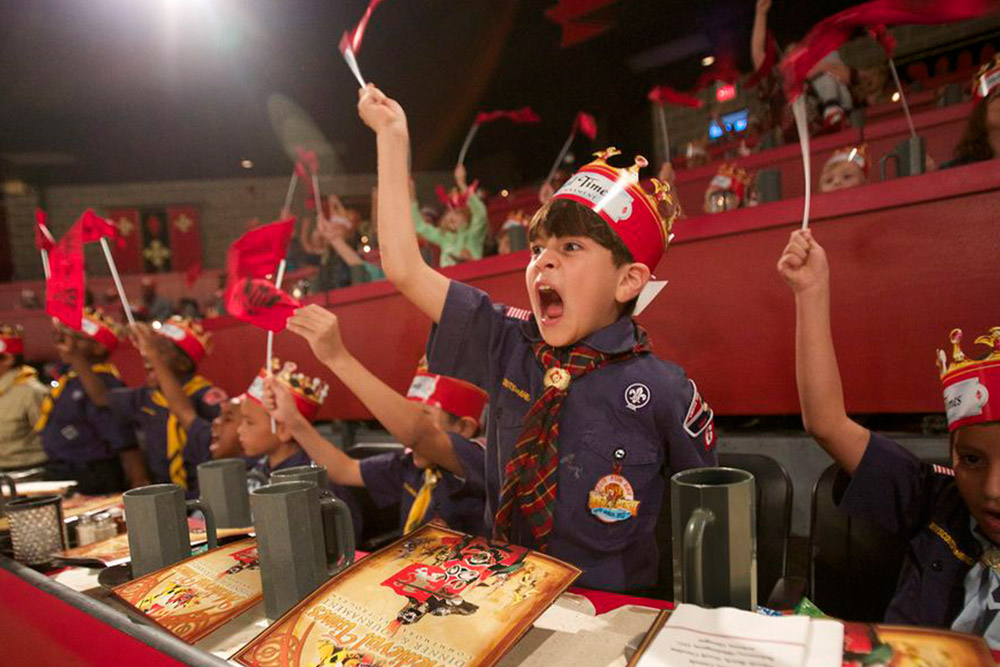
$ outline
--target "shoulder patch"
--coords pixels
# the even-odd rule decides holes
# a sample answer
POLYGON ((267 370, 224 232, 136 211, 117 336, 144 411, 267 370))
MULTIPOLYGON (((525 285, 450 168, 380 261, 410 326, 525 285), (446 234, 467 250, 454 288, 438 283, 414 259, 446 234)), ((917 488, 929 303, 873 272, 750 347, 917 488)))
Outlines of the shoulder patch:
POLYGON ((692 398, 685 417, 683 425, 684 430, 690 437, 695 438, 705 434, 706 449, 710 448, 715 439, 713 423, 714 414, 710 406, 701 396, 694 381, 689 379, 693 391, 692 398))
POLYGON ((530 320, 531 311, 527 309, 510 306, 506 306, 504 310, 504 316, 508 318, 526 321, 530 320))
POLYGON ((955 474, 953 469, 948 467, 937 464, 933 464, 932 467, 934 473, 947 476, 954 477, 955 474))
POLYGON ((218 405, 226 401, 228 397, 225 391, 218 387, 214 386, 205 391, 201 398, 202 402, 210 406, 218 405))

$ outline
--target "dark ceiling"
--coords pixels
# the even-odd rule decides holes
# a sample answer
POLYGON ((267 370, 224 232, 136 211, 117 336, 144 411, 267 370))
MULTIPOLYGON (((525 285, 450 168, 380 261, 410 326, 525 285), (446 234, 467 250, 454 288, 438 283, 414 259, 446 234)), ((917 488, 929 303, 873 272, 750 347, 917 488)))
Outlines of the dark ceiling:
MULTIPOLYGON (((341 169, 369 173, 374 167, 374 140, 355 114, 357 86, 336 49, 340 34, 360 17, 368 0, 1 0, 0 9, 0 176, 39 184, 159 180, 286 174, 292 168, 268 117, 267 99, 276 92, 289 97, 308 113, 336 151, 341 169), (251 171, 240 166, 243 158, 254 161, 251 171)), ((750 70, 748 47, 754 0, 699 2, 667 0, 618 0, 601 10, 601 18, 614 23, 610 31, 577 46, 560 49, 560 27, 543 15, 557 0, 386 0, 374 13, 359 60, 363 74, 401 102, 409 114, 416 169, 450 169, 476 110, 531 106, 542 116, 541 126, 495 126, 481 131, 469 155, 470 169, 488 172, 496 180, 515 181, 541 178, 563 141, 576 112, 582 108, 597 116, 601 140, 631 151, 648 150, 649 129, 646 91, 657 82, 688 89, 700 73, 703 55, 731 53, 742 71, 750 70)), ((780 42, 800 37, 814 22, 850 4, 828 0, 776 3, 770 16, 780 42)))

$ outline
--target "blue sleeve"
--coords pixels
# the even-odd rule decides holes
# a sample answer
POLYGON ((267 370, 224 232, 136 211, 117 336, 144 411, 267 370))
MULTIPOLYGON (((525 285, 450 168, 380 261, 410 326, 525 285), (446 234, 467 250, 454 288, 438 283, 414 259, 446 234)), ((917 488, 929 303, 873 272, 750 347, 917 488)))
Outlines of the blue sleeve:
POLYGON ((329 487, 333 494, 347 505, 351 515, 354 535, 356 544, 360 544, 363 533, 363 514, 360 506, 354 496, 351 488, 330 483, 329 487))
POLYGON ((190 425, 187 431, 187 441, 184 451, 184 456, 185 460, 195 463, 200 463, 208 461, 212 458, 210 447, 212 441, 211 422, 200 417, 196 417, 190 425))
POLYGON ((365 488, 376 505, 381 508, 400 502, 403 491, 403 483, 404 455, 395 453, 386 453, 365 458, 360 461, 360 469, 365 488))
POLYGON ((210 386, 195 393, 191 398, 198 416, 210 423, 213 420, 218 416, 221 410, 221 403, 227 400, 227 394, 221 389, 214 386, 210 386))
POLYGON ((909 536, 922 529, 930 518, 939 486, 951 481, 947 476, 934 473, 932 466, 919 460, 915 455, 896 442, 879 434, 871 433, 864 455, 838 505, 841 510, 850 515, 873 521, 889 532, 909 536))
POLYGON ((661 404, 657 429, 664 438, 668 453, 669 466, 672 473, 692 468, 717 465, 717 451, 713 409, 698 390, 696 383, 685 375, 681 368, 671 363, 660 361, 665 368, 666 390, 667 400, 661 404))
POLYGON ((112 389, 108 393, 108 408, 113 414, 115 418, 126 424, 132 425, 135 420, 134 416, 139 413, 144 402, 145 387, 122 387, 112 389))
POLYGON ((113 451, 119 451, 137 446, 137 440, 128 420, 123 418, 110 407, 112 393, 119 390, 127 389, 120 379, 109 373, 101 373, 100 376, 109 389, 109 407, 99 407, 90 400, 86 401, 86 419, 97 428, 110 446, 113 451))
POLYGON ((463 471, 462 477, 465 479, 464 490, 485 495, 485 445, 473 440, 468 439, 458 434, 448 433, 449 437, 456 455, 462 465, 463 471))

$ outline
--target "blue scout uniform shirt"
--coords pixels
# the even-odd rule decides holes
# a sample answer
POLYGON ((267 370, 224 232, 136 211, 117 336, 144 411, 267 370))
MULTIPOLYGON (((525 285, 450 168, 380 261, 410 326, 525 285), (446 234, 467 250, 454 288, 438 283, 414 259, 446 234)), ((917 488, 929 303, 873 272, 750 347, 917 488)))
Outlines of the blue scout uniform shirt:
MULTIPOLYGON (((109 393, 109 405, 118 417, 124 420, 135 429, 139 436, 153 483, 171 483, 168 453, 168 422, 171 415, 169 408, 154 400, 154 389, 144 387, 115 389, 109 393)), ((182 453, 187 482, 187 497, 197 497, 197 464, 211 460, 209 448, 211 438, 201 437, 191 438, 189 433, 182 453)), ((210 423, 219 413, 221 402, 227 399, 222 390, 209 384, 194 391, 189 397, 198 416, 210 423)), ((182 384, 186 384, 195 376, 181 378, 182 384)))
MULTIPOLYGON (((579 566, 584 572, 578 583, 584 587, 614 590, 631 590, 655 586, 660 557, 655 540, 655 529, 669 472, 717 464, 712 412, 680 367, 647 353, 609 365, 573 380, 560 416, 558 487, 553 531, 549 539, 549 554, 579 566), (617 467, 630 486, 637 505, 635 516, 605 523, 589 506, 590 492, 617 467)), ((543 369, 533 354, 532 344, 543 339, 529 311, 494 305, 485 292, 452 280, 441 317, 428 346, 428 361, 435 372, 464 379, 487 389, 491 395, 486 456, 486 535, 492 534, 493 520, 499 503, 506 465, 523 430, 524 417, 543 390, 543 369)), ((632 319, 625 316, 581 341, 607 354, 631 350, 636 340, 632 319)), ((520 510, 514 512, 511 541, 532 548, 534 540, 520 510)))
MULTIPOLYGON (((444 470, 439 470, 441 475, 431 495, 431 504, 425 519, 441 518, 451 529, 474 535, 484 535, 484 492, 483 479, 485 450, 482 444, 455 433, 448 433, 453 448, 463 468, 464 478, 444 470)), ((381 508, 400 502, 401 528, 405 524, 416 497, 424 482, 424 470, 417 467, 411 454, 397 453, 385 453, 360 460, 361 474, 367 491, 374 502, 381 508)))
POLYGON ((883 436, 872 433, 866 451, 839 504, 841 510, 851 515, 875 521, 883 528, 908 540, 909 546, 895 593, 886 612, 886 623, 949 628, 965 604, 964 582, 969 571, 978 560, 982 550, 971 529, 971 516, 960 494, 953 475, 949 469, 923 462, 899 444, 883 436))
MULTIPOLYGON (((110 409, 98 407, 87 395, 81 379, 67 367, 62 368, 64 374, 60 387, 51 394, 51 409, 46 413, 49 398, 43 404, 43 417, 40 421, 42 446, 50 460, 79 463, 116 458, 119 451, 136 445, 134 433, 110 409)), ((113 367, 107 364, 99 364, 91 367, 111 391, 125 386, 113 367)))

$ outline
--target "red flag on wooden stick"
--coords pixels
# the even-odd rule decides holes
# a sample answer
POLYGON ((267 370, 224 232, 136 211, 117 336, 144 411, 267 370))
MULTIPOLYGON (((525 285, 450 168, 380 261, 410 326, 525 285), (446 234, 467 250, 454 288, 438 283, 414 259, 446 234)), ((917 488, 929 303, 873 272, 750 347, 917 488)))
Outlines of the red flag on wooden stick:
POLYGON ((671 104, 693 108, 701 108, 703 104, 702 100, 688 94, 677 91, 666 85, 661 85, 653 88, 647 96, 650 101, 660 105, 671 104))
POLYGON ((258 278, 241 278, 226 290, 226 308, 228 313, 238 319, 268 331, 279 332, 285 329, 288 319, 302 304, 296 299, 277 287, 270 281, 258 278))
POLYGON ((596 138, 598 128, 596 120, 593 116, 585 112, 579 111, 575 121, 575 128, 582 134, 592 141, 596 138))
POLYGON ((540 118, 531 108, 526 106, 516 110, 500 110, 488 112, 479 112, 476 117, 475 124, 480 124, 492 122, 497 120, 504 119, 516 124, 524 124, 540 122, 540 118))
POLYGON ((227 256, 227 272, 230 282, 234 282, 243 277, 262 278, 275 272, 279 263, 286 255, 291 237, 294 232, 295 217, 257 227, 245 233, 230 246, 227 256))
POLYGON ((84 244, 99 242, 101 238, 109 238, 116 242, 119 248, 124 247, 125 241, 120 235, 114 223, 95 214, 92 209, 87 209, 77 222, 81 226, 83 241, 84 244))
POLYGON ((83 242, 83 226, 78 220, 49 251, 50 275, 46 285, 46 312, 73 329, 80 331, 85 297, 85 287, 83 242))
POLYGON ((361 48, 365 32, 369 21, 375 8, 385 0, 370 0, 368 7, 360 20, 353 30, 347 31, 344 34, 341 41, 341 52, 345 47, 345 43, 355 55, 358 54, 361 48))
POLYGON ((884 24, 879 24, 868 27, 869 34, 878 42, 885 52, 887 58, 892 58, 897 45, 897 41, 884 24))
POLYGON ((35 231, 35 242, 36 250, 40 251, 45 250, 50 252, 56 244, 54 239, 46 224, 46 214, 41 208, 36 208, 35 213, 36 222, 35 231))

